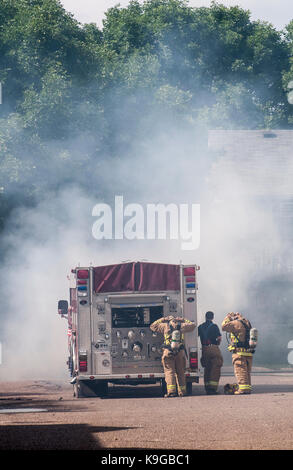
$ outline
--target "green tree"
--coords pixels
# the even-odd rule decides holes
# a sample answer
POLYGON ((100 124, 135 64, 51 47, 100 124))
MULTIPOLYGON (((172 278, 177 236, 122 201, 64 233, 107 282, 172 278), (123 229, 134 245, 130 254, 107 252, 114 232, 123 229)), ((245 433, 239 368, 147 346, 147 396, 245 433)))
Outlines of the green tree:
POLYGON ((134 157, 162 133, 172 133, 174 129, 194 135, 196 130, 206 128, 285 128, 293 125, 292 106, 288 102, 288 85, 293 79, 292 49, 293 45, 293 27, 291 22, 284 32, 278 31, 269 23, 251 20, 250 12, 236 6, 229 8, 215 2, 209 7, 191 8, 187 0, 160 0, 130 1, 127 7, 116 6, 108 10, 101 30, 94 24, 80 25, 62 6, 60 0, 2 0, 0 6, 0 80, 3 85, 4 102, 0 107, 0 194, 3 205, 3 221, 12 206, 25 202, 32 203, 49 189, 72 183, 80 184, 91 191, 104 191, 104 182, 100 168, 101 162, 134 157))

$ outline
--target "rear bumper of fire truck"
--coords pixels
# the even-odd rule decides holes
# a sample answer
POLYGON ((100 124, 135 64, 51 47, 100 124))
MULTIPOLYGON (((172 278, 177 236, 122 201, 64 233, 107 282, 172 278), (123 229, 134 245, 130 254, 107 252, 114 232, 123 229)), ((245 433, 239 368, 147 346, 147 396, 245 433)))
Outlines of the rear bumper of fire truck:
MULTIPOLYGON (((163 379, 164 379, 164 373, 157 373, 149 374, 145 373, 141 374, 124 374, 88 375, 79 375, 75 378, 79 381, 90 381, 88 380, 97 381, 107 381, 113 383, 131 383, 138 384, 149 383, 155 383, 163 379)), ((187 382, 192 382, 199 383, 199 372, 187 372, 185 375, 187 382)))

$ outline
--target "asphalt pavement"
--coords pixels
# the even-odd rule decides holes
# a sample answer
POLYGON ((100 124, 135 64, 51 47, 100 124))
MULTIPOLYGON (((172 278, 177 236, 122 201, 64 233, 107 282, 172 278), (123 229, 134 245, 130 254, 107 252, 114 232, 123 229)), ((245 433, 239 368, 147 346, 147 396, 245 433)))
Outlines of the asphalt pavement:
POLYGON ((15 382, 0 382, 0 450, 58 451, 121 451, 170 451, 229 450, 293 450, 293 373, 286 371, 255 370, 252 378, 253 394, 243 396, 228 396, 223 394, 223 385, 234 381, 228 370, 223 372, 219 388, 220 394, 215 396, 206 396, 202 382, 193 386, 193 395, 182 398, 161 398, 159 386, 110 386, 108 398, 74 398, 69 381, 50 381, 38 380, 15 382))

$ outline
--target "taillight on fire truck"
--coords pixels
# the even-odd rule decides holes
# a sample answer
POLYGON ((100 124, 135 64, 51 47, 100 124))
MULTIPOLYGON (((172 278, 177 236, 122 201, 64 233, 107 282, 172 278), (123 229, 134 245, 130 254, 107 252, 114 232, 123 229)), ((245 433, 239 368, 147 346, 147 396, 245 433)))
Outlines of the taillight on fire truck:
POLYGON ((191 369, 198 369, 198 354, 196 350, 191 349, 189 354, 190 368, 191 369))
POLYGON ((87 270, 78 270, 77 273, 77 279, 88 279, 89 277, 89 271, 87 270))
POLYGON ((87 296, 88 294, 88 287, 89 275, 89 271, 87 270, 79 269, 81 270, 77 270, 77 293, 78 297, 87 296))
POLYGON ((193 266, 191 267, 185 267, 183 270, 184 276, 195 276, 195 267, 193 266))
POLYGON ((87 372, 87 354, 85 353, 80 353, 79 356, 79 371, 82 372, 87 372))

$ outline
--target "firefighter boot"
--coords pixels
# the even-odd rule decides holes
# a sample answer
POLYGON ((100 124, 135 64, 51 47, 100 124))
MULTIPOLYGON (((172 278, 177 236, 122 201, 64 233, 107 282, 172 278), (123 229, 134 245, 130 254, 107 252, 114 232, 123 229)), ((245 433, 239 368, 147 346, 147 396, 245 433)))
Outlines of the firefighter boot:
POLYGON ((224 394, 233 395, 238 391, 238 384, 234 383, 235 384, 226 384, 224 387, 224 394))
POLYGON ((234 395, 240 395, 251 394, 251 386, 249 385, 247 385, 247 388, 243 386, 239 385, 239 389, 234 392, 234 395))

